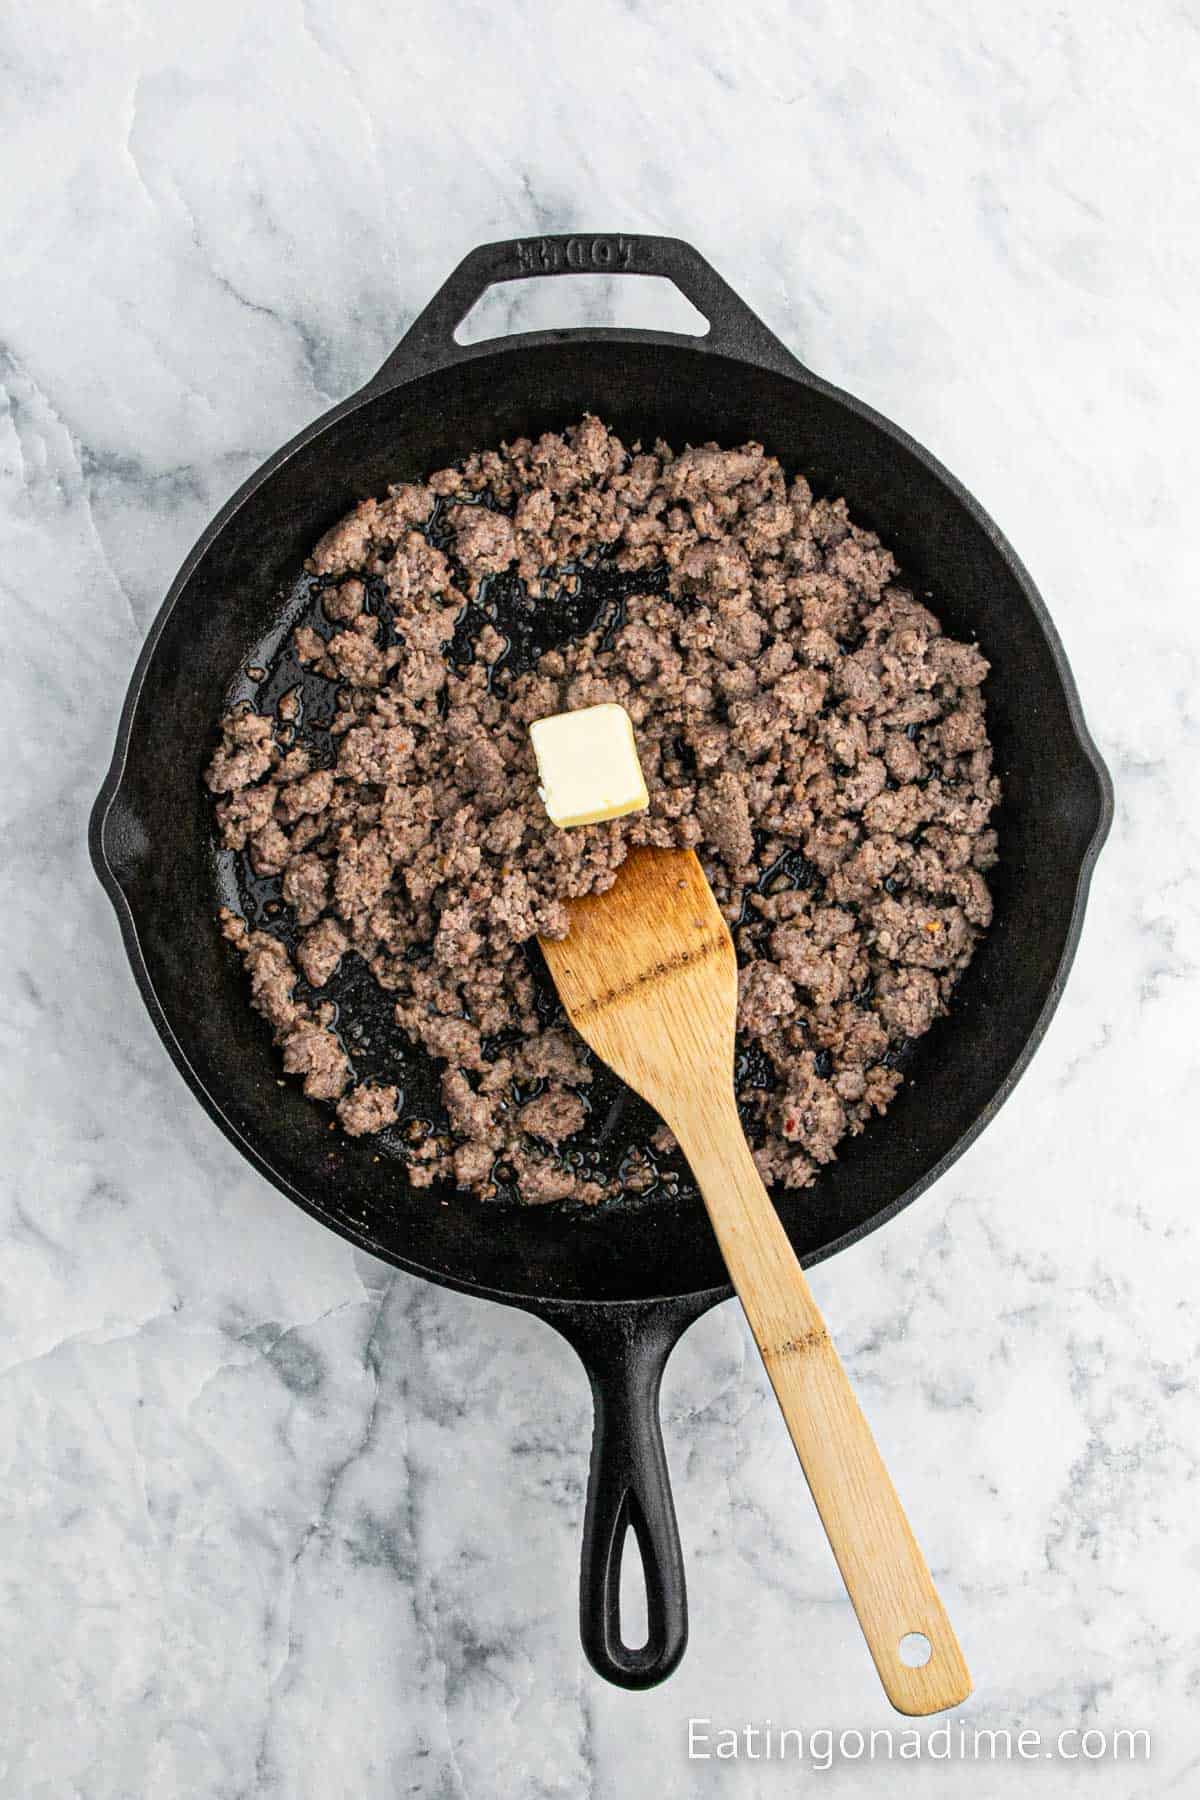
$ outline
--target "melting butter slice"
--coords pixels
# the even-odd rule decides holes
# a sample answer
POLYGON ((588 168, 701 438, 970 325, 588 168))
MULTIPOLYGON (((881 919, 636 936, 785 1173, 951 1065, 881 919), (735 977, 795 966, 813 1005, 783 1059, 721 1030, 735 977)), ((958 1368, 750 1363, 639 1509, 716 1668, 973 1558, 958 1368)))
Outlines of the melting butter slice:
POLYGON ((536 720, 529 727, 540 779, 539 794, 554 825, 564 828, 592 824, 647 809, 649 801, 630 718, 624 707, 616 703, 605 703, 536 720))

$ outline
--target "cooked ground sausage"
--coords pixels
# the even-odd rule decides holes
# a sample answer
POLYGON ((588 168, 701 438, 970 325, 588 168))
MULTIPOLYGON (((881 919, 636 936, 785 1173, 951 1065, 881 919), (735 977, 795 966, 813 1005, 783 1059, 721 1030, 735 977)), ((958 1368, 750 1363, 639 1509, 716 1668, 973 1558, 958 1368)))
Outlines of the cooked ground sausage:
MULTIPOLYGON (((292 641, 298 661, 335 690, 322 754, 293 687, 270 713, 231 709, 207 773, 223 844, 260 876, 279 876, 294 946, 226 911, 223 927, 245 962, 253 1000, 309 1096, 333 1102, 349 1135, 387 1130, 400 1115, 396 1086, 354 1080, 353 1045, 331 1003, 311 996, 356 955, 391 998, 398 1027, 440 1065, 445 1128, 395 1134, 414 1182, 449 1180, 486 1197, 498 1162, 526 1202, 604 1198, 621 1186, 565 1155, 586 1125, 592 1056, 539 1008, 526 940, 566 932, 565 899, 608 888, 631 845, 696 846, 734 933, 741 965, 739 1041, 755 1062, 738 1095, 764 1179, 803 1187, 898 1089, 897 1053, 940 1014, 992 913, 984 873, 997 858, 988 816, 997 799, 981 688, 988 666, 977 646, 955 642, 902 584, 889 552, 834 499, 819 498, 758 446, 631 450, 590 416, 564 434, 518 441, 362 503, 321 538, 307 565, 318 601, 292 641), (650 797, 649 811, 594 827, 556 830, 541 805, 527 725, 540 716, 603 701, 620 701, 632 716, 650 797), (569 609, 583 570, 616 570, 633 581, 616 614, 519 659, 491 595, 495 581, 517 582, 532 644, 545 609, 569 609)), ((641 1190, 649 1178, 635 1155, 623 1185, 641 1190)))

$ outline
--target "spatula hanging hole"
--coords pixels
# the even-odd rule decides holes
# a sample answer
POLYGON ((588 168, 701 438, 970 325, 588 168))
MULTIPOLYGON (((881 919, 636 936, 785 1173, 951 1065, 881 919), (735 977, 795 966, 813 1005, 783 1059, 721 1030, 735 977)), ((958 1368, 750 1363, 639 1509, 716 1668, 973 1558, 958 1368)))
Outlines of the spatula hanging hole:
POLYGON ((899 1644, 899 1652, 901 1660, 906 1666, 914 1668, 924 1667, 929 1661, 932 1655, 932 1646, 929 1639, 923 1633, 911 1632, 902 1637, 899 1644))
POLYGON ((628 1651, 635 1652, 644 1649, 649 1641, 649 1623, 645 1571, 634 1525, 627 1511, 620 1552, 619 1595, 620 1639, 628 1651))

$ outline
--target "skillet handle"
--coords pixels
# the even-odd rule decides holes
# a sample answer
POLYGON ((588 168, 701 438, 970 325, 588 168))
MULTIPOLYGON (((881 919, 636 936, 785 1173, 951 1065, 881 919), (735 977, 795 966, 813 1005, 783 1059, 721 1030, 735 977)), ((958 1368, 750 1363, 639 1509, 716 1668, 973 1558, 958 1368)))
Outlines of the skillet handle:
POLYGON ((629 1690, 648 1688, 668 1678, 686 1650, 688 1632, 685 1574, 659 1418, 659 1391, 665 1363, 682 1330, 698 1315, 694 1307, 683 1314, 660 1301, 647 1306, 537 1308, 565 1336, 582 1359, 592 1387, 595 1421, 583 1533, 579 1597, 581 1639, 586 1654, 597 1674, 629 1690), (631 1648, 624 1640, 619 1610, 622 1556, 631 1531, 639 1551, 645 1580, 648 1635, 645 1644, 631 1648))
POLYGON ((527 346, 581 339, 684 345, 705 352, 736 357, 792 376, 802 369, 798 361, 698 251, 681 239, 653 235, 576 233, 497 241, 470 251, 435 294, 363 392, 383 392, 413 377, 494 353, 500 341, 527 346), (710 323, 704 336, 612 328, 532 332, 466 346, 456 343, 453 333, 483 293, 494 284, 520 278, 561 276, 574 273, 667 277, 710 323))

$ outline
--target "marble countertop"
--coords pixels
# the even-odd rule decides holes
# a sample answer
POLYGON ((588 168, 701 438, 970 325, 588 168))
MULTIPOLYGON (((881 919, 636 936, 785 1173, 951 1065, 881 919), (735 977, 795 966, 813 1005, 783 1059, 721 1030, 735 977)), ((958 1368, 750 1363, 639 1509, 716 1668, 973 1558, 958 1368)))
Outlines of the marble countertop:
MULTIPOLYGON (((640 1696, 603 1686, 577 1648, 574 1587, 591 1415, 582 1370, 533 1319, 399 1275, 324 1232, 248 1169, 191 1100, 152 1031, 85 852, 84 829, 137 647, 183 554, 223 499, 275 446, 369 375, 455 260, 480 240, 572 228, 671 233, 692 240, 810 366, 899 420, 961 476, 1008 533, 1048 598, 1117 788, 1117 814, 1065 1001, 1016 1097, 946 1179, 886 1229, 813 1277, 964 1643, 978 1692, 955 1716, 972 1728, 1150 1730, 1150 1764, 1055 1760, 1030 1779, 1043 1794, 1186 1795, 1197 1781, 1200 1230, 1195 1222, 1198 912, 1196 572, 1186 520, 1200 476, 1195 428, 1180 399, 1194 361, 1197 16, 1186 6, 908 0, 878 7, 590 4, 235 7, 45 0, 0 20, 0 135, 6 171, 0 285, 0 579, 5 601, 0 1264, 0 1796, 254 1796, 769 1796, 822 1777, 836 1793, 1011 1795, 1021 1771, 842 1759, 822 1776, 753 1759, 688 1761, 688 1726, 894 1729, 738 1311, 723 1306, 690 1332, 668 1368, 663 1415, 691 1581, 692 1644, 675 1678, 640 1696)), ((480 329, 540 321, 673 322, 669 298, 548 285, 533 305, 506 293, 480 329)))

